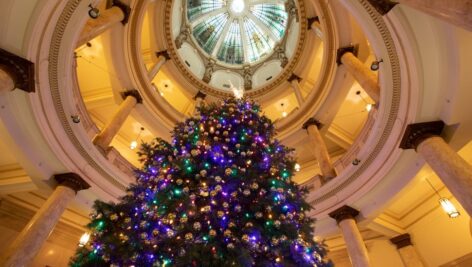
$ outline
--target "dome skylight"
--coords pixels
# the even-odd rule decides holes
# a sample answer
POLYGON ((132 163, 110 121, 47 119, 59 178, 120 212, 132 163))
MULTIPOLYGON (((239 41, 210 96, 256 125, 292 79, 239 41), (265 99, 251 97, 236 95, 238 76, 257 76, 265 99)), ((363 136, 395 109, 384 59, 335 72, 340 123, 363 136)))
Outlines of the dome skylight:
POLYGON ((281 41, 286 33, 288 20, 288 14, 285 8, 285 0, 280 0, 276 1, 270 0, 187 0, 187 10, 186 14, 187 20, 191 28, 193 37, 198 45, 209 57, 214 58, 223 63, 234 65, 254 64, 267 57, 272 54, 277 43, 281 41))

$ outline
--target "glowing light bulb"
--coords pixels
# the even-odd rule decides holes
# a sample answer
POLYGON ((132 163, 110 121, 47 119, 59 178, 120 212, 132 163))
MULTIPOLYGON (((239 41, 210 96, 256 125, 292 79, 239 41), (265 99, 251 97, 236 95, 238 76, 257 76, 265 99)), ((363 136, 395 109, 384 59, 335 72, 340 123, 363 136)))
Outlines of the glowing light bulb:
POLYGON ((297 162, 294 166, 295 171, 299 172, 301 168, 301 167, 297 162))
POLYGON ((448 215, 451 218, 455 218, 459 216, 460 214, 456 208, 450 200, 446 198, 440 198, 439 201, 443 209, 448 215))
POLYGON ((134 150, 135 149, 137 148, 138 144, 136 140, 133 140, 130 144, 130 149, 134 150))
POLYGON ((90 238, 90 233, 84 233, 81 237, 79 241, 79 246, 81 247, 85 246, 88 242, 90 238))
POLYGON ((286 117, 288 115, 286 111, 283 111, 282 114, 283 117, 286 117))
POLYGON ((370 104, 366 104, 366 109, 369 113, 370 112, 373 106, 373 105, 369 103, 370 104))

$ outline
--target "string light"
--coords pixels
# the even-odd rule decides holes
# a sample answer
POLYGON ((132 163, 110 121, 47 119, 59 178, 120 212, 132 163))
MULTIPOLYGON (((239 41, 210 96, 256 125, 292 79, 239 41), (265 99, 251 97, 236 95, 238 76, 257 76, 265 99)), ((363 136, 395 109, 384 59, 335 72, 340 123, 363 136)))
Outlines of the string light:
POLYGON ((84 233, 81 237, 79 241, 79 247, 81 247, 85 246, 88 242, 90 238, 90 233, 86 233, 88 232, 84 233))

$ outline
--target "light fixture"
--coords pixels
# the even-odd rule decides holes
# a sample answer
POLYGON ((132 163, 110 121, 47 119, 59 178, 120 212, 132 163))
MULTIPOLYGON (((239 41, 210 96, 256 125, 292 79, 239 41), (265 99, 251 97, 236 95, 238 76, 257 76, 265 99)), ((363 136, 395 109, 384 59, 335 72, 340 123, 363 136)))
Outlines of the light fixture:
POLYGON ((89 7, 88 15, 91 17, 89 18, 96 19, 100 16, 100 12, 98 8, 94 7, 90 4, 89 7))
POLYGON ((296 163, 294 166, 295 171, 299 172, 301 169, 301 168, 300 164, 296 163))
POLYGON ((361 94, 361 91, 357 90, 359 91, 356 91, 356 95, 358 95, 366 105, 365 108, 367 112, 370 112, 374 106, 374 104, 367 102, 361 94))
POLYGON ((449 199, 442 197, 427 178, 425 178, 425 179, 431 187, 435 193, 439 196, 439 202, 444 211, 447 213, 450 218, 456 218, 461 215, 460 214, 460 213, 449 199))
POLYGON ((136 138, 132 141, 131 141, 130 145, 130 149, 133 150, 137 148, 138 144, 137 140, 138 140, 141 134, 144 130, 144 127, 141 127, 139 132, 136 138))
POLYGON ((283 111, 282 113, 282 117, 286 117, 288 115, 286 111, 283 111))
POLYGON ((81 122, 80 116, 78 115, 71 115, 71 120, 72 118, 73 123, 76 123, 77 124, 81 122))
POLYGON ((84 233, 81 237, 79 241, 79 247, 81 247, 85 246, 88 242, 90 238, 90 233, 86 233, 88 232, 84 233))
POLYGON ((376 61, 378 60, 372 62, 370 68, 373 71, 377 71, 380 67, 380 63, 383 62, 383 59, 379 59, 381 60, 376 61))

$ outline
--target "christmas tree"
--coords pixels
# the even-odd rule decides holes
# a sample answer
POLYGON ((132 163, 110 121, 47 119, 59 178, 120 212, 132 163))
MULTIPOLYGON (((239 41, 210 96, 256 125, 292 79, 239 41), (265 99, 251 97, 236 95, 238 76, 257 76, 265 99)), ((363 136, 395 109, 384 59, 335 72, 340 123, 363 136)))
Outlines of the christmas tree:
POLYGON ((301 190, 291 179, 296 164, 292 150, 274 140, 274 126, 268 118, 260 115, 259 106, 250 101, 230 99, 218 105, 203 106, 198 116, 188 119, 174 127, 172 145, 161 139, 157 139, 150 144, 143 144, 140 153, 143 167, 136 172, 137 181, 127 189, 126 195, 116 204, 96 201, 90 226, 92 232, 91 241, 85 246, 79 249, 71 261, 71 266, 276 266, 331 266, 324 258, 325 252, 322 246, 313 241, 313 220, 304 215, 310 208, 304 199, 307 190, 301 190))

